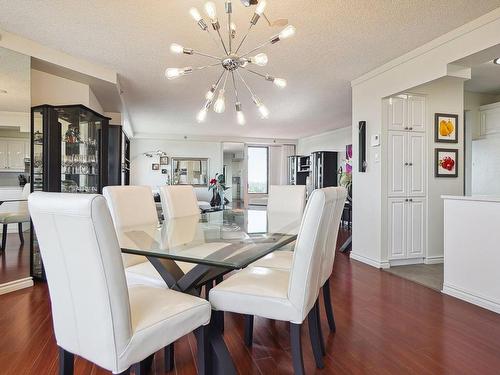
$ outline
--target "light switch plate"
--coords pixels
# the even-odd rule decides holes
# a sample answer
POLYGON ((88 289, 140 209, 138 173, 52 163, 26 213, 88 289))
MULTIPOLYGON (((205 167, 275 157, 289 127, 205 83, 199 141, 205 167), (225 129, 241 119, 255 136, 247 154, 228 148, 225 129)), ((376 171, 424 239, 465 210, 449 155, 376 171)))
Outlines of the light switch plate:
POLYGON ((371 146, 374 147, 380 146, 380 136, 379 134, 375 134, 371 136, 371 146))

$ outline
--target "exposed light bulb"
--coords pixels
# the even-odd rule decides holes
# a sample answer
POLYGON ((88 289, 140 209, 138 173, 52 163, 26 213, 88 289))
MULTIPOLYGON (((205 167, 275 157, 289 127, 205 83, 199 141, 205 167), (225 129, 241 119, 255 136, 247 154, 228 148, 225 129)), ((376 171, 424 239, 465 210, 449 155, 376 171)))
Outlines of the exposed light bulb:
POLYGON ((214 105, 214 112, 219 113, 219 114, 224 112, 225 110, 225 91, 224 89, 220 89, 218 97, 214 105))
POLYGON ((287 81, 285 79, 279 78, 275 78, 273 82, 278 88, 285 88, 287 85, 287 81))
POLYGON ((244 113, 242 111, 242 107, 240 102, 238 102, 234 105, 236 106, 237 122, 238 124, 242 126, 246 124, 246 121, 244 113))
POLYGON ((192 17, 196 22, 200 22, 202 18, 197 8, 193 7, 192 7, 189 12, 192 17))
POLYGON ((264 12, 267 4, 265 0, 260 0, 256 9, 255 11, 256 15, 257 13, 260 17, 264 12))
POLYGON ((166 77, 170 80, 178 78, 178 77, 192 73, 192 68, 190 67, 186 67, 184 68, 170 68, 166 69, 165 74, 166 77))
POLYGON ((230 31, 229 29, 231 37, 232 38, 234 39, 236 36, 236 24, 233 22, 231 22, 230 27, 230 31))
POLYGON ((293 25, 289 25, 279 33, 279 38, 282 39, 286 39, 294 35, 296 31, 296 29, 293 25))
POLYGON ((207 108, 203 107, 205 108, 201 109, 197 115, 196 119, 198 123, 201 123, 205 121, 207 116, 207 108))
POLYGON ((257 106, 260 113, 262 119, 267 119, 269 117, 269 113, 270 113, 268 109, 264 104, 260 103, 257 106))
POLYGON ((213 85, 210 90, 206 93, 205 97, 206 99, 211 101, 214 97, 216 95, 214 95, 216 87, 217 86, 213 85))
POLYGON ((208 1, 205 5, 205 12, 206 12, 208 16, 212 21, 217 19, 217 15, 216 8, 215 4, 211 1, 208 1))
POLYGON ((175 54, 179 54, 183 53, 184 49, 183 46, 180 45, 175 43, 172 43, 170 47, 170 51, 175 54))
POLYGON ((257 65, 262 66, 266 66, 268 62, 268 56, 264 53, 259 53, 251 59, 251 62, 257 65))
POLYGON ((500 58, 497 58, 493 60, 493 63, 499 65, 500 65, 500 58))

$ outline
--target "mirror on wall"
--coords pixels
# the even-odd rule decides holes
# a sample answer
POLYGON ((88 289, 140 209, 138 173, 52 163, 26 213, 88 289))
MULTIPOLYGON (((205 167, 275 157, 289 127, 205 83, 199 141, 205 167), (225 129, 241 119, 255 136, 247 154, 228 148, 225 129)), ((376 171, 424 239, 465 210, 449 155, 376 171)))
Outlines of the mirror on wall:
POLYGON ((171 158, 172 172, 172 184, 177 185, 208 186, 208 158, 171 158))
POLYGON ((0 285, 30 276, 30 249, 29 218, 26 201, 8 202, 10 200, 26 198, 30 186, 26 185, 30 180, 30 129, 31 95, 31 57, 0 47, 0 203, 0 230, 6 230, 5 245, 0 252, 0 285), (6 217, 13 215, 21 219, 21 225, 14 220, 6 226, 6 217), (20 235, 19 230, 21 230, 22 240, 20 235))

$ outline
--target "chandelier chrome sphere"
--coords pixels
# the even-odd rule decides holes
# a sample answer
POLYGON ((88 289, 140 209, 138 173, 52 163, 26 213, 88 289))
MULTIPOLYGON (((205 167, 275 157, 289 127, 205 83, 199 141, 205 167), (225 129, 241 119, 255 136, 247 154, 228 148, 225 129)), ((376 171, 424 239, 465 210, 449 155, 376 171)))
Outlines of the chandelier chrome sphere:
POLYGON ((266 6, 266 0, 260 0, 251 19, 247 32, 241 39, 237 47, 233 49, 233 43, 236 38, 236 25, 231 21, 232 11, 232 0, 225 0, 225 12, 227 16, 227 44, 221 32, 221 25, 217 16, 216 5, 210 0, 205 5, 205 10, 213 29, 211 32, 208 25, 196 8, 190 8, 190 14, 201 29, 209 34, 222 49, 224 53, 222 57, 205 53, 173 43, 170 47, 171 52, 175 54, 197 55, 218 61, 211 64, 197 67, 171 68, 166 69, 165 75, 170 80, 212 67, 222 67, 222 72, 218 79, 209 89, 205 97, 205 103, 196 118, 199 123, 204 122, 207 117, 208 111, 211 107, 217 113, 225 113, 226 103, 225 95, 227 82, 230 75, 235 97, 236 120, 240 126, 246 123, 245 116, 242 111, 242 105, 239 98, 236 80, 240 80, 249 92, 253 101, 257 108, 261 118, 266 120, 269 116, 269 110, 254 92, 240 73, 242 69, 273 83, 279 88, 285 88, 287 84, 286 80, 282 78, 277 78, 269 74, 264 74, 252 69, 252 66, 265 67, 268 62, 268 56, 264 53, 259 53, 251 57, 251 55, 269 44, 274 44, 295 34, 295 27, 290 25, 285 28, 280 32, 261 44, 247 52, 239 54, 240 50, 252 29, 264 13, 266 6))

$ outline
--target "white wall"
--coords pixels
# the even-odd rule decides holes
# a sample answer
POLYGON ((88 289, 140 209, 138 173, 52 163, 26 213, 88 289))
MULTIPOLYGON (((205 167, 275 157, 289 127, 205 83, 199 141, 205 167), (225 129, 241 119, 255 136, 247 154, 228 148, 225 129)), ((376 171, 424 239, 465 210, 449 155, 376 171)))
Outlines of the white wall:
POLYGON ((346 145, 352 144, 352 131, 351 127, 347 127, 299 139, 298 141, 297 152, 298 155, 308 155, 316 151, 330 151, 345 152, 346 148, 346 145))
MULTIPOLYGON (((500 43, 500 9, 497 9, 455 30, 436 39, 417 49, 394 60, 366 74, 352 82, 352 107, 353 165, 358 166, 358 121, 367 121, 367 139, 376 134, 382 135, 382 98, 396 94, 449 75, 467 77, 467 71, 454 69, 450 64, 470 55, 494 46, 500 43)), ((383 160, 387 151, 387 145, 383 143, 379 148, 367 147, 367 171, 363 174, 354 167, 353 180, 353 240, 351 257, 377 267, 388 267, 387 258, 382 256, 387 252, 386 244, 382 242, 382 224, 386 219, 382 211, 382 202, 387 193, 381 163, 376 161, 374 157, 376 153, 380 153, 383 160)))
POLYGON ((31 71, 31 96, 32 106, 47 104, 54 105, 82 104, 90 108, 99 113, 104 113, 103 109, 92 91, 88 85, 33 69, 31 71))
MULTIPOLYGON (((146 152, 160 150, 166 152, 169 157, 196 157, 209 159, 209 176, 212 177, 217 173, 222 173, 223 163, 222 157, 223 157, 221 142, 213 142, 175 141, 160 139, 141 139, 133 138, 131 141, 131 185, 148 185, 154 187, 166 184, 167 176, 158 171, 153 171, 151 167, 152 163, 159 163, 159 157, 149 158, 143 155, 146 152)), ((165 168, 171 171, 171 165, 165 166, 160 167, 165 168)))

